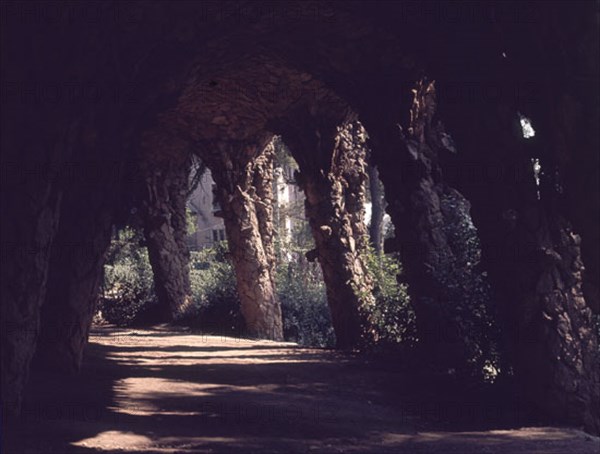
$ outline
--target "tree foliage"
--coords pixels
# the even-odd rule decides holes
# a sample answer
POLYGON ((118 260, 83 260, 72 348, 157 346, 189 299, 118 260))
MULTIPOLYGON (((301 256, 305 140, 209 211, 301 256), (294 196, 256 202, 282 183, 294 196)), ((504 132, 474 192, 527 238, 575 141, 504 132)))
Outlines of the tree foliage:
POLYGON ((143 236, 139 230, 127 227, 116 233, 110 245, 104 270, 103 289, 99 305, 99 310, 104 320, 122 326, 130 325, 136 321, 141 313, 150 310, 158 304, 154 289, 153 276, 146 247, 142 246, 143 236))
POLYGON ((374 284, 374 304, 364 307, 376 332, 377 343, 381 346, 390 346, 402 344, 407 345, 413 345, 416 340, 416 332, 415 315, 407 291, 407 285, 397 282, 402 270, 401 264, 396 254, 389 254, 379 253, 370 246, 366 255, 369 274, 374 284))
POLYGON ((243 320, 240 309, 240 301, 237 293, 235 273, 227 252, 227 241, 217 243, 214 247, 190 252, 190 277, 192 292, 192 304, 180 322, 200 329, 206 332, 216 334, 242 335, 244 328, 243 320))

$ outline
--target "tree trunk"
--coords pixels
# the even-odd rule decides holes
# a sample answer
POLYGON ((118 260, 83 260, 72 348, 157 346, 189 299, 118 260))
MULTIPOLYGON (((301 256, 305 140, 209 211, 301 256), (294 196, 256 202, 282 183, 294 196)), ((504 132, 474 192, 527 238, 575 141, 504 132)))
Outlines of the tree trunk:
POLYGON ((371 198, 371 220, 369 230, 369 234, 371 242, 376 252, 379 254, 383 253, 384 237, 383 226, 384 228, 384 220, 386 205, 384 189, 383 184, 379 178, 379 173, 376 166, 370 164, 368 168, 369 180, 369 187, 371 198))
POLYGON ((208 162, 217 184, 217 196, 224 220, 229 248, 235 269, 238 293, 248 333, 252 336, 275 340, 283 340, 283 330, 281 308, 276 292, 274 270, 275 256, 273 243, 273 217, 271 187, 273 150, 268 146, 257 153, 257 147, 251 145, 243 146, 241 151, 231 144, 220 143, 222 155, 208 162))
POLYGON ((186 200, 189 172, 189 162, 181 159, 172 163, 152 164, 146 172, 146 197, 143 204, 144 233, 154 277, 156 291, 165 319, 174 321, 183 315, 191 301, 191 290, 189 272, 189 255, 186 242, 186 200))

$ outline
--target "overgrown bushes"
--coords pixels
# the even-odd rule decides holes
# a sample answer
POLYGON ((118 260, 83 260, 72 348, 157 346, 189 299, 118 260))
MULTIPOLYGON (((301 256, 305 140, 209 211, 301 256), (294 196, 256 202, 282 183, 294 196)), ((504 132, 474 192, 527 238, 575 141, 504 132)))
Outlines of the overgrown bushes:
POLYGON ((324 347, 333 347, 335 343, 335 337, 331 322, 329 310, 327 303, 325 289, 320 269, 316 263, 309 263, 303 256, 296 254, 296 260, 281 264, 278 268, 277 279, 277 288, 281 302, 285 340, 296 342, 302 345, 324 347))
POLYGON ((366 257, 368 270, 374 285, 374 296, 375 304, 365 307, 368 316, 376 331, 377 347, 389 347, 401 344, 411 346, 416 342, 416 330, 415 315, 407 291, 407 285, 398 283, 398 277, 401 273, 401 265, 396 254, 378 254, 373 248, 369 248, 366 257))
POLYGON ((240 309, 240 304, 236 288, 236 280, 233 267, 228 258, 227 247, 227 242, 221 242, 213 247, 190 252, 190 277, 192 293, 192 305, 179 322, 213 334, 242 335, 244 331, 244 324, 240 309))
POLYGON ((138 231, 130 227, 117 232, 111 243, 108 253, 104 271, 103 287, 98 309, 103 319, 120 326, 127 326, 139 321, 141 315, 150 313, 158 308, 158 303, 154 291, 153 276, 146 247, 142 247, 143 235, 138 231))
POLYGON ((478 235, 469 213, 469 203, 457 193, 451 191, 440 197, 441 207, 445 219, 444 230, 454 254, 451 260, 445 260, 434 272, 437 279, 446 292, 444 304, 438 305, 443 312, 440 318, 446 321, 452 321, 457 329, 455 341, 460 343, 463 358, 446 358, 458 366, 463 365, 465 370, 461 372, 482 377, 487 380, 492 380, 499 369, 500 360, 498 347, 500 340, 500 334, 491 304, 491 292, 486 272, 481 269, 481 250, 478 235))
MULTIPOLYGON (((277 268, 277 288, 282 307, 285 340, 308 346, 331 347, 335 344, 335 336, 331 323, 325 288, 318 263, 309 263, 303 254, 314 245, 305 224, 297 226, 293 236, 296 245, 278 245, 287 251, 281 255, 277 268)), ((158 305, 154 291, 152 271, 141 232, 126 227, 113 239, 105 268, 104 288, 99 309, 104 319, 108 322, 123 326, 160 320, 156 316, 158 305)), ((222 242, 211 248, 190 252, 190 276, 192 295, 192 303, 177 322, 208 333, 238 336, 244 334, 244 324, 237 295, 235 273, 228 258, 227 243, 222 242)), ((394 255, 379 254, 370 248, 367 258, 368 269, 374 284, 375 305, 365 308, 377 331, 377 346, 412 345, 416 339, 414 313, 410 305, 405 285, 399 284, 396 277, 401 271, 400 261, 394 255)))

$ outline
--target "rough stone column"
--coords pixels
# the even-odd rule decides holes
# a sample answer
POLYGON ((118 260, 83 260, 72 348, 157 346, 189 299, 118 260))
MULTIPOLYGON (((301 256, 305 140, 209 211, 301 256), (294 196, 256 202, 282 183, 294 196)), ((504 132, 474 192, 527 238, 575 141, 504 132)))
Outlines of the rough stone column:
POLYGON ((1 176, 2 188, 0 192, 2 211, 0 223, 1 244, 1 274, 0 284, 1 322, 1 373, 2 413, 7 416, 19 414, 23 388, 28 378, 30 363, 34 353, 39 329, 39 310, 45 298, 51 249, 58 226, 63 192, 57 180, 62 167, 77 141, 79 130, 77 122, 64 122, 55 117, 53 122, 44 116, 48 111, 41 105, 35 115, 21 110, 22 105, 13 106, 9 101, 2 105, 1 164, 1 176), (28 128, 32 128, 37 132, 33 135, 28 128))
MULTIPOLYGON (((2 319, 1 340, 2 413, 10 416, 19 412, 23 388, 28 376, 29 366, 34 353, 39 326, 39 309, 45 297, 49 256, 59 217, 60 195, 52 181, 38 174, 23 186, 18 184, 10 189, 10 199, 7 193, 10 184, 6 184, 3 173, 2 208, 2 277, 0 286, 2 319)), ((9 178, 18 177, 24 172, 32 171, 32 177, 37 171, 23 167, 10 171, 15 173, 9 178)), ((3 165, 3 172, 9 169, 3 165)))
POLYGON ((502 295, 507 298, 505 302, 507 314, 514 328, 510 330, 513 362, 515 371, 528 395, 533 401, 560 422, 581 424, 596 433, 600 433, 600 354, 591 319, 592 313, 585 300, 582 289, 583 265, 580 248, 581 241, 568 222, 558 213, 535 207, 516 212, 516 225, 505 232, 505 247, 514 252, 504 256, 506 268, 512 270, 502 277, 502 295))
MULTIPOLYGON (((544 119, 553 116, 552 104, 544 105, 532 118, 537 136, 524 139, 519 128, 518 106, 514 99, 502 99, 498 101, 474 100, 444 109, 453 134, 459 145, 455 179, 472 203, 474 220, 481 238, 483 264, 489 274, 499 312, 508 355, 525 396, 548 415, 563 422, 583 425, 590 431, 598 432, 600 427, 600 403, 598 346, 591 320, 591 312, 582 294, 583 266, 579 238, 565 216, 568 211, 561 202, 559 185, 554 184, 554 163, 564 143, 556 131, 571 126, 544 119), (531 160, 535 157, 540 158, 544 173, 537 187, 531 160)), ((517 92, 517 88, 509 83, 504 85, 488 74, 481 82, 482 91, 503 86, 508 94, 517 92)), ((542 91, 536 95, 544 99, 552 99, 556 94, 542 91)))
POLYGON ((389 209, 395 228, 395 243, 401 255, 412 303, 415 309, 419 342, 425 356, 441 366, 448 368, 465 368, 473 357, 466 340, 471 334, 463 326, 456 310, 467 290, 461 288, 470 279, 474 264, 463 263, 465 244, 453 240, 448 229, 451 219, 457 213, 468 218, 470 205, 462 195, 444 181, 440 164, 440 152, 454 151, 453 146, 441 123, 433 123, 436 107, 435 84, 421 80, 414 89, 409 126, 405 132, 391 122, 367 122, 366 126, 372 139, 381 178, 385 186, 389 209), (454 272, 461 269, 465 271, 463 275, 454 272))
POLYGON ((306 195, 305 208, 317 249, 308 253, 310 260, 317 259, 322 269, 337 346, 346 349, 358 347, 373 340, 374 335, 364 308, 374 302, 372 285, 363 256, 368 242, 367 228, 364 224, 364 206, 367 175, 366 166, 366 153, 364 132, 358 123, 348 123, 339 129, 323 127, 321 131, 307 130, 302 133, 287 131, 284 137, 296 158, 304 154, 310 158, 298 160, 301 172, 297 176, 299 185, 306 195), (320 137, 318 144, 307 142, 305 137, 320 137), (321 145, 333 144, 331 149, 321 149, 321 145), (313 145, 309 150, 302 148, 313 145), (326 164, 321 168, 318 162, 326 164))
POLYGON ((274 199, 273 188, 275 151, 273 142, 272 141, 267 144, 264 151, 255 158, 252 163, 252 173, 253 179, 252 184, 256 190, 256 201, 255 205, 257 218, 262 241, 266 256, 269 263, 271 276, 274 278, 276 272, 275 267, 276 262, 275 245, 274 214, 274 199))
MULTIPOLYGON (((486 182, 492 190, 489 198, 475 193, 472 197, 474 219, 481 234, 484 263, 493 285, 501 319, 507 354, 526 397, 548 415, 564 423, 579 424, 596 433, 600 430, 600 375, 598 344, 591 318, 591 311, 586 302, 582 290, 583 265, 580 247, 580 238, 566 219, 556 208, 541 201, 537 200, 535 182, 531 165, 524 151, 516 139, 511 149, 522 153, 500 155, 504 162, 498 165, 505 177, 501 179, 493 178, 486 182)), ((488 163, 482 169, 491 168, 488 163)))
POLYGON ((237 287, 242 311, 248 332, 252 336, 275 340, 283 340, 283 333, 281 307, 275 289, 273 236, 272 199, 270 192, 272 173, 273 147, 251 143, 221 142, 217 145, 220 153, 207 161, 217 185, 217 195, 225 225, 228 243, 236 274, 237 287))
MULTIPOLYGON (((485 191, 470 187, 476 223, 481 233, 483 257, 493 283, 502 319, 507 348, 515 373, 527 397, 550 416, 564 423, 579 424, 596 433, 600 433, 600 368, 598 342, 591 319, 591 310, 584 297, 582 288, 584 268, 580 238, 564 214, 569 212, 560 201, 561 197, 553 183, 536 186, 530 156, 539 156, 540 151, 551 152, 558 144, 548 130, 536 129, 541 138, 528 142, 509 127, 515 119, 505 106, 478 106, 477 109, 496 120, 487 127, 482 127, 477 140, 497 139, 480 163, 485 175, 485 191), (486 173, 495 168, 493 176, 486 173)), ((551 174, 552 156, 540 160, 547 173, 542 180, 551 174)), ((479 155, 478 147, 467 152, 479 155)))
POLYGON ((113 207, 108 205, 116 200, 110 195, 114 190, 114 179, 110 177, 117 169, 106 167, 107 172, 100 172, 97 167, 100 163, 86 163, 86 167, 73 169, 80 173, 71 177, 76 179, 65 195, 61 210, 61 217, 57 234, 52 247, 46 297, 41 312, 41 327, 34 361, 34 365, 49 371, 66 372, 79 371, 84 348, 87 342, 90 329, 99 294, 105 253, 110 243, 113 207))
POLYGON ((186 230, 186 216, 185 207, 190 167, 190 161, 184 156, 179 156, 179 159, 148 161, 143 165, 145 180, 145 193, 143 203, 143 227, 157 295, 165 319, 174 320, 181 316, 190 302, 191 291, 189 273, 189 254, 185 240, 186 230))

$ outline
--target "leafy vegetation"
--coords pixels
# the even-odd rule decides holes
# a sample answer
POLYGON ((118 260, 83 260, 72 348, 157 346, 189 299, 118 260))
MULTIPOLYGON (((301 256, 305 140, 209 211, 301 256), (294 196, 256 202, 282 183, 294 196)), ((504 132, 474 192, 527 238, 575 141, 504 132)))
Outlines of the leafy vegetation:
POLYGON ((235 274, 227 253, 227 241, 217 243, 214 247, 190 252, 190 276, 192 295, 192 304, 179 322, 200 329, 209 333, 220 334, 239 335, 243 334, 244 324, 240 309, 240 302, 237 294, 235 274))
POLYGON ((487 380, 492 380, 499 369, 500 361, 498 347, 500 336, 491 305, 491 292, 486 273, 480 268, 481 250, 477 231, 471 220, 468 203, 456 193, 451 192, 441 197, 441 207, 446 220, 444 230, 454 254, 451 260, 444 260, 438 269, 434 270, 435 276, 446 293, 444 304, 438 305, 445 313, 441 316, 441 320, 453 320, 458 331, 454 334, 459 337, 452 340, 462 343, 462 351, 465 357, 461 359, 454 359, 455 364, 465 364, 465 374, 480 375, 487 380))
POLYGON ((305 346, 331 347, 335 346, 335 335, 332 327, 325 289, 320 270, 317 264, 307 262, 305 258, 298 261, 290 261, 284 266, 279 267, 277 275, 277 287, 282 307, 285 340, 293 341, 305 346))
POLYGON ((366 256, 368 270, 374 285, 374 297, 375 304, 365 307, 371 322, 376 330, 376 336, 379 346, 386 347, 400 344, 413 345, 416 340, 416 331, 415 316, 407 291, 407 286, 398 282, 398 276, 402 273, 401 264, 396 254, 380 254, 370 247, 366 256))
POLYGON ((127 326, 136 322, 142 314, 150 312, 158 306, 154 290, 153 277, 146 247, 142 246, 143 236, 139 230, 127 227, 116 233, 110 245, 104 270, 103 289, 98 308, 102 318, 111 323, 121 326, 127 326))
MULTIPOLYGON (((445 304, 439 306, 445 314, 439 314, 441 320, 454 320, 460 331, 458 335, 466 356, 462 359, 450 358, 449 362, 469 364, 475 374, 492 375, 498 372, 497 332, 489 305, 489 290, 485 274, 479 269, 480 249, 477 234, 468 214, 468 206, 463 206, 460 198, 448 194, 440 200, 447 221, 444 229, 455 255, 435 270, 436 279, 447 291, 445 304)), ((303 215, 303 201, 284 199, 275 205, 276 251, 277 263, 276 286, 281 303, 285 338, 307 346, 332 347, 335 341, 322 275, 318 263, 310 263, 304 255, 315 247, 310 228, 303 215)), ((100 309, 105 320, 122 326, 152 320, 151 314, 158 306, 154 292, 152 273, 142 235, 138 230, 127 228, 117 234, 111 245, 105 270, 104 288, 100 309)), ((226 241, 209 248, 190 252, 191 303, 178 322, 209 333, 231 335, 244 335, 244 324, 235 282, 235 273, 228 257, 226 241)), ((415 345, 418 341, 415 315, 410 302, 406 285, 397 282, 402 269, 398 255, 379 253, 369 246, 366 256, 368 272, 374 285, 374 301, 364 308, 375 331, 375 344, 371 346, 376 349, 415 345)), ((293 184, 294 163, 281 142, 277 148, 278 165, 287 184, 293 184)), ((195 224, 188 212, 188 224, 195 224)))

